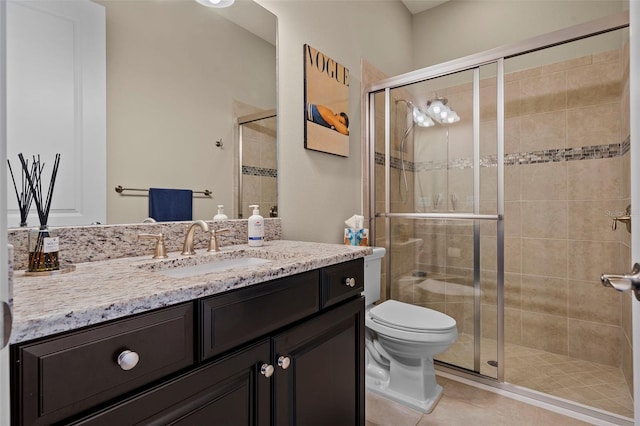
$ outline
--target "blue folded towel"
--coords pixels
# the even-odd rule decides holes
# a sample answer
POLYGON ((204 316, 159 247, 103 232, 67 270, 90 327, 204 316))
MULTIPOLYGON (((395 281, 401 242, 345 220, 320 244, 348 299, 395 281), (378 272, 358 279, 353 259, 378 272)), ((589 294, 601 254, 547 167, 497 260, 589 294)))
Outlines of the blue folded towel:
POLYGON ((166 221, 177 221, 192 220, 192 214, 193 194, 192 190, 178 189, 149 188, 149 216, 159 222, 166 221))

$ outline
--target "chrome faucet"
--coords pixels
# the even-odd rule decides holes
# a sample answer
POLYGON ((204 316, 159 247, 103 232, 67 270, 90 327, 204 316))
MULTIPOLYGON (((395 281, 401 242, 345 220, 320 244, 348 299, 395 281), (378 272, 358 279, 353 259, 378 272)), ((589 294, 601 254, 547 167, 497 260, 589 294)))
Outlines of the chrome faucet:
POLYGON ((194 244, 194 235, 196 227, 200 227, 201 230, 207 233, 210 232, 208 224, 202 220, 198 220, 189 226, 184 242, 183 249, 181 255, 195 255, 194 244))

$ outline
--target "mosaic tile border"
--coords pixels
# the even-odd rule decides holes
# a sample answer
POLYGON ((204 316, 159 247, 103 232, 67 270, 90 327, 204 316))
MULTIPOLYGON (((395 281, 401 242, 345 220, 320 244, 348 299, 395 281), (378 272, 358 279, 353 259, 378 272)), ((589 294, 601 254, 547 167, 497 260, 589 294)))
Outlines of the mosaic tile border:
POLYGON ((270 177, 277 178, 277 169, 264 168, 251 166, 246 166, 242 165, 242 174, 245 175, 265 177, 270 177))
MULTIPOLYGON (((630 151, 630 137, 627 137, 622 143, 597 145, 574 148, 563 148, 520 153, 505 154, 504 161, 505 166, 537 164, 583 160, 613 158, 625 155, 630 151)), ((469 158, 452 159, 449 163, 431 161, 419 162, 405 161, 404 167, 406 171, 415 172, 450 169, 464 169, 473 168, 473 160, 469 158)), ((497 167, 497 155, 488 155, 480 157, 480 167, 497 167)), ((400 158, 391 156, 391 168, 402 169, 402 162, 400 158)), ((375 152, 375 164, 380 165, 385 165, 385 157, 383 153, 375 152)))

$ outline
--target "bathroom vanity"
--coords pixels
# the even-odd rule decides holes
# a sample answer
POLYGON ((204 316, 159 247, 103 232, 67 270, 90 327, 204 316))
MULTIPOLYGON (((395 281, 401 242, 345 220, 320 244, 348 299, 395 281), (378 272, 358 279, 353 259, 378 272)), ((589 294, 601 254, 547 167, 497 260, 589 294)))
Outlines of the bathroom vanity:
MULTIPOLYGON (((175 260, 161 261, 134 258, 79 264, 75 273, 45 278, 16 277, 16 333, 12 338, 12 424, 17 425, 40 425, 56 423, 91 425, 162 424, 201 425, 207 423, 261 425, 364 424, 364 302, 361 296, 364 279, 363 258, 371 249, 312 243, 273 241, 259 249, 231 248, 226 251, 227 257, 254 255, 269 261, 256 266, 230 269, 202 275, 171 276, 165 271, 183 266, 175 260), (73 294, 89 305, 81 309, 81 301, 73 299, 64 307, 55 307, 55 299, 73 294), (25 307, 40 309, 40 313, 19 309, 24 297, 25 307), (42 300, 30 300, 40 291, 42 300)), ((195 256, 188 261, 211 263, 225 258, 225 252, 195 256)))

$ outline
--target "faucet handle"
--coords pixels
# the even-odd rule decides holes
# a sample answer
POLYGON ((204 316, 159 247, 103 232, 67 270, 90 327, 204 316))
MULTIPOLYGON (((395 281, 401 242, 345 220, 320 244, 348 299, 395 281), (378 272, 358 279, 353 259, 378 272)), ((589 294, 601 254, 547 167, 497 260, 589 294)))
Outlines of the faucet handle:
POLYGON ((156 239, 156 244, 154 252, 153 259, 163 259, 168 257, 166 252, 166 248, 164 240, 164 237, 162 233, 156 234, 142 233, 137 235, 138 240, 141 239, 156 239))
POLYGON ((218 238, 218 234, 229 232, 229 228, 225 228, 217 230, 213 229, 210 232, 210 238, 207 252, 218 252, 220 249, 218 238))

